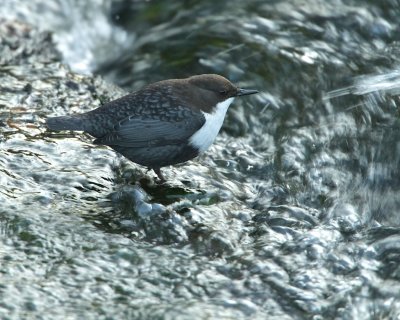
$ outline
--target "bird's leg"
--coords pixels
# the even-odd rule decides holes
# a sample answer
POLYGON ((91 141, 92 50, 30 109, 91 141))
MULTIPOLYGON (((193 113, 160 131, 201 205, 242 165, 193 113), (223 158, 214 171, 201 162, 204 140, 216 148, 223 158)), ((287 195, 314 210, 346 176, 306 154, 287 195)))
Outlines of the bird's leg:
POLYGON ((162 174, 160 168, 153 168, 153 170, 156 174, 160 180, 161 184, 162 183, 166 182, 166 180, 162 174))

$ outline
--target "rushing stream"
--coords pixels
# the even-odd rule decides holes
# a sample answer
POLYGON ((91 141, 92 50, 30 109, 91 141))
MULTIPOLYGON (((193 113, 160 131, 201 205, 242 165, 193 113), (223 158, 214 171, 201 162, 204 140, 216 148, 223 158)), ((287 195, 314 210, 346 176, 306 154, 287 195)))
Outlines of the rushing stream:
POLYGON ((196 1, 60 0, 47 1, 2 0, 0 12, 0 319, 400 319, 400 66, 400 4, 398 0, 263 0, 196 1), (219 73, 242 87, 258 89, 261 93, 233 102, 217 140, 206 154, 186 164, 163 169, 168 183, 161 185, 154 183, 155 175, 106 148, 93 145, 91 136, 77 132, 50 132, 43 126, 46 117, 87 111, 148 83, 169 78, 179 78, 202 73, 219 73))

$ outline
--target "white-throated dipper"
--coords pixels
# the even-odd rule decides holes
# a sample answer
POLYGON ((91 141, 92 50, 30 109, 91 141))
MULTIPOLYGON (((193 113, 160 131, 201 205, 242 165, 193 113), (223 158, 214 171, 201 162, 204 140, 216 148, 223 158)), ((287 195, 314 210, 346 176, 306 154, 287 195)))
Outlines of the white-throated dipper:
POLYGON ((221 127, 228 108, 233 101, 235 97, 257 93, 257 90, 248 90, 238 88, 225 78, 219 75, 211 74, 195 75, 185 79, 173 79, 161 81, 148 85, 138 91, 134 92, 115 100, 87 113, 49 118, 45 121, 50 130, 71 130, 84 131, 95 137, 94 143, 109 146, 133 162, 153 169, 161 181, 165 180, 159 168, 188 161, 208 149, 215 139, 221 127))

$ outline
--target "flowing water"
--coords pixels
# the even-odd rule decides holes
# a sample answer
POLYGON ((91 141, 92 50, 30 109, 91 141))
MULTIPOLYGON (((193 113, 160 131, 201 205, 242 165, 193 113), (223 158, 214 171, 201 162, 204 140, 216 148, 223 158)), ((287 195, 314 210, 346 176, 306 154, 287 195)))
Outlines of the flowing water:
POLYGON ((400 319, 400 124, 399 120, 400 90, 400 4, 398 0, 338 0, 160 1, 2 0, 0 14, 0 319, 400 319), (121 157, 108 148, 91 145, 92 137, 78 132, 51 133, 44 128, 45 117, 87 111, 152 81, 215 72, 246 88, 258 89, 260 94, 235 100, 228 113, 223 129, 211 149, 196 160, 163 170, 169 183, 157 186, 153 174, 121 157))

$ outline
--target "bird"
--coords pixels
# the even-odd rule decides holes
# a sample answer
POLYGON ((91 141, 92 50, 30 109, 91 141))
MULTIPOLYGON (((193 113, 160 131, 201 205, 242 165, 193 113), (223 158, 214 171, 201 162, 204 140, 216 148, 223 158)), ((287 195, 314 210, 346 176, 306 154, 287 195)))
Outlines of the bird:
POLYGON ((96 139, 92 142, 96 145, 107 145, 133 162, 153 170, 161 182, 167 181, 161 171, 162 167, 183 163, 196 157, 207 150, 214 141, 222 126, 228 108, 236 97, 258 93, 257 90, 239 88, 224 77, 216 74, 201 74, 182 79, 171 79, 159 81, 148 85, 139 90, 107 103, 91 111, 85 113, 54 117, 50 117, 46 119, 47 128, 54 131, 69 130, 86 132, 96 139))

